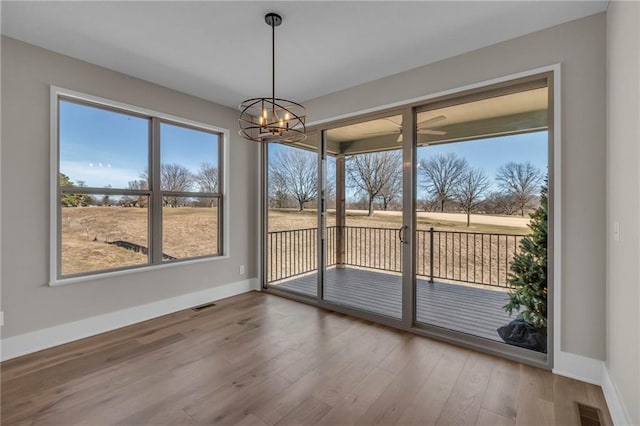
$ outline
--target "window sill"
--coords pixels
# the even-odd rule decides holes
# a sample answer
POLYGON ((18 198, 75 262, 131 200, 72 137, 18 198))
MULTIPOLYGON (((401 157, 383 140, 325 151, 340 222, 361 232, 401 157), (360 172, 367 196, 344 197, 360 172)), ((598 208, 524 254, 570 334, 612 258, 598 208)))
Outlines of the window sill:
POLYGON ((200 263, 213 262, 230 258, 229 254, 220 256, 214 256, 185 260, 181 260, 169 262, 158 265, 149 265, 100 273, 100 272, 94 274, 88 275, 65 278, 53 279, 49 282, 49 287, 54 287, 90 281, 106 279, 120 276, 154 271, 179 266, 186 266, 200 263))

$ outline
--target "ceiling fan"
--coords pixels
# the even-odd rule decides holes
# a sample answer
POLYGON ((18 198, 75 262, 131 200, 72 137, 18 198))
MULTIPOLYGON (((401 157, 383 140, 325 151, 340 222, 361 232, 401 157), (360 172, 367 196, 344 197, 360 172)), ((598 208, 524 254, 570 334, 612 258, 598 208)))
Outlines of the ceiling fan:
MULTIPOLYGON (((418 123, 417 128, 417 134, 432 135, 445 135, 448 133, 446 131, 436 130, 428 128, 430 126, 441 121, 447 118, 443 115, 439 115, 423 121, 418 123)), ((398 134, 397 142, 402 142, 403 138, 402 129, 402 124, 388 118, 384 118, 383 120, 389 121, 397 127, 397 129, 389 131, 366 133, 365 135, 371 136, 382 135, 398 134)))

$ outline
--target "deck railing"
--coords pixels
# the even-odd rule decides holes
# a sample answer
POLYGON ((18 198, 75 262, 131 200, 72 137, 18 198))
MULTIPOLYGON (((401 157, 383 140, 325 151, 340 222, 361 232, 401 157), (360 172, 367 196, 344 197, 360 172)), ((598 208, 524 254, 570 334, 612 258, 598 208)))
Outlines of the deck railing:
POLYGON ((434 278, 493 286, 508 287, 507 279, 514 256, 520 249, 520 241, 525 235, 485 233, 477 233, 454 231, 437 231, 432 228, 428 230, 416 230, 416 275, 428 277, 432 282, 434 278))
MULTIPOLYGON (((441 231, 431 228, 427 230, 416 230, 416 275, 430 279, 443 279, 491 286, 508 287, 507 281, 510 265, 514 256, 519 250, 519 244, 524 235, 464 232, 456 231, 441 231)), ((326 243, 327 251, 327 266, 351 266, 395 272, 402 272, 402 243, 399 237, 401 229, 345 226, 340 229, 335 226, 327 227, 326 243), (338 238, 341 233, 343 254, 341 253, 338 238)), ((269 232, 267 240, 268 255, 267 262, 269 283, 317 270, 318 228, 301 229, 269 232)))
POLYGON ((400 229, 344 226, 344 257, 343 264, 353 266, 396 272, 402 272, 402 243, 398 237, 400 229))

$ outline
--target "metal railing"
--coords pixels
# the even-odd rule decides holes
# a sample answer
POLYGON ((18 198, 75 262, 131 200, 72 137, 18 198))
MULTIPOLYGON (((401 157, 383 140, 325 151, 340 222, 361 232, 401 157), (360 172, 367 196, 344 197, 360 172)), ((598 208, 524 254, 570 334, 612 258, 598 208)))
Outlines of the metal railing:
MULTIPOLYGON (((510 265, 524 235, 462 232, 458 231, 441 231, 431 228, 427 230, 416 230, 416 275, 430 279, 443 279, 491 286, 508 287, 507 281, 510 265)), ((395 272, 402 272, 402 243, 400 239, 400 229, 344 226, 341 231, 335 226, 329 226, 327 230, 326 240, 327 252, 327 266, 351 266, 395 272), (342 245, 336 240, 341 233, 343 238, 342 245), (344 253, 339 253, 342 246, 344 253)), ((296 230, 268 232, 268 283, 315 271, 317 267, 318 231, 316 227, 296 230)))
MULTIPOLYGON (((398 237, 400 230, 391 228, 377 228, 365 227, 343 226, 344 231, 343 233, 345 240, 344 244, 345 254, 342 264, 347 265, 396 272, 402 272, 402 243, 398 237)), ((338 244, 337 240, 334 244, 338 244)))
POLYGON ((306 228, 302 229, 269 232, 267 236, 268 252, 268 282, 271 282, 304 274, 313 271, 317 269, 317 248, 318 228, 306 228))
POLYGON ((493 286, 508 287, 507 281, 511 263, 515 254, 519 252, 520 241, 525 235, 462 232, 456 231, 437 231, 432 228, 428 230, 416 230, 416 275, 428 277, 431 282, 435 278, 493 286))

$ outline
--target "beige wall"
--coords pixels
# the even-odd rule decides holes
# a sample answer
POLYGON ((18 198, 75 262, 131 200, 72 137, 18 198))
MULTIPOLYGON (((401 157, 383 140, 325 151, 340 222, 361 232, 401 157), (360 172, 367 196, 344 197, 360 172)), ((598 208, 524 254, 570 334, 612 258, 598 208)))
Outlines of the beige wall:
POLYGON ((609 5, 607 15, 607 89, 608 94, 607 149, 607 225, 609 230, 607 238, 607 365, 610 375, 620 391, 622 398, 634 424, 640 424, 640 233, 639 225, 640 215, 640 169, 640 3, 612 1, 609 5), (620 236, 618 242, 612 237, 614 222, 619 222, 620 236))
POLYGON ((4 338, 56 325, 246 279, 256 276, 257 188, 257 146, 237 136, 237 111, 212 103, 8 38, 2 37, 2 145, 1 149, 2 193, 2 309, 5 314, 4 338), (49 278, 49 110, 50 84, 226 128, 231 129, 229 176, 230 190, 230 259, 172 267, 150 272, 143 272, 51 288, 47 285, 49 278), (247 273, 243 276, 238 274, 240 264, 246 265, 247 273))
POLYGON ((605 70, 606 14, 598 14, 412 70, 306 102, 311 122, 408 99, 557 63, 562 63, 562 208, 564 219, 562 226, 562 254, 563 264, 562 289, 562 350, 601 360, 605 358, 605 132, 605 70))

